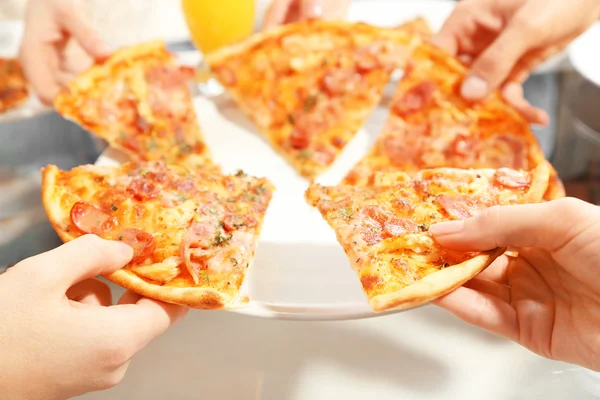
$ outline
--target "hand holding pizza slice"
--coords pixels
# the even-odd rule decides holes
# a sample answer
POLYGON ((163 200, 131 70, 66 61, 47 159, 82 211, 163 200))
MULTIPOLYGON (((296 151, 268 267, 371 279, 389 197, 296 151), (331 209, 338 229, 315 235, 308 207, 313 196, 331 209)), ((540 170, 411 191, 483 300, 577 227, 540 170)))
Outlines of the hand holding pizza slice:
MULTIPOLYGON (((407 67, 394 95, 387 120, 375 143, 364 158, 357 163, 344 179, 344 183, 356 185, 371 185, 377 173, 400 171, 412 173, 424 169, 445 167, 458 168, 505 168, 531 170, 541 163, 545 163, 544 155, 526 120, 495 91, 487 100, 475 102, 466 101, 460 94, 460 87, 468 71, 456 58, 425 41, 415 49, 410 58, 407 67)), ((544 199, 549 200, 564 196, 564 188, 555 170, 551 167, 551 181, 544 199)))
POLYGON ((430 229, 437 243, 445 248, 457 251, 484 251, 501 246, 510 246, 518 251, 519 258, 501 256, 488 268, 465 286, 436 300, 435 304, 451 312, 463 320, 516 342, 544 357, 573 363, 595 370, 600 370, 597 336, 600 318, 597 311, 600 307, 600 282, 597 278, 600 267, 600 207, 574 198, 565 198, 538 204, 530 204, 491 208, 471 218, 434 225, 430 229))
POLYGON ((548 185, 549 165, 544 162, 531 172, 508 169, 479 169, 465 170, 450 168, 423 170, 413 175, 400 172, 379 174, 373 187, 342 186, 330 187, 311 185, 306 194, 307 202, 317 208, 335 232, 362 284, 370 305, 376 312, 413 307, 435 299, 456 289, 475 276, 506 250, 505 248, 490 248, 485 252, 448 250, 437 244, 429 231, 429 226, 439 222, 464 219, 477 214, 493 206, 540 202, 548 185))
POLYGON ((203 309, 217 309, 237 307, 248 301, 239 291, 254 256, 264 217, 274 189, 266 179, 253 178, 241 173, 230 176, 217 174, 204 170, 193 172, 181 167, 171 166, 156 161, 127 163, 119 167, 83 166, 61 172, 56 166, 50 165, 43 169, 43 203, 51 223, 64 242, 86 234, 94 234, 106 239, 125 242, 133 248, 133 258, 127 266, 105 276, 110 280, 134 292, 153 299, 203 309))

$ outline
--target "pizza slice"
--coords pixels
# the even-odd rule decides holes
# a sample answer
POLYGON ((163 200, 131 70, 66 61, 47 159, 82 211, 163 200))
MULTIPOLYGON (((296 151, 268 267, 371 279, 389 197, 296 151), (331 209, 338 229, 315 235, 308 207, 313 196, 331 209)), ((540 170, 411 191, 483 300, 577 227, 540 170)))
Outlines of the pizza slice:
POLYGON ((432 29, 427 20, 422 17, 418 17, 414 19, 409 20, 402 24, 397 27, 396 29, 402 30, 408 33, 422 37, 424 39, 429 39, 433 33, 432 29))
POLYGON ((240 108, 250 118, 267 141, 304 177, 312 179, 330 166, 379 102, 393 70, 402 66, 412 48, 421 39, 402 30, 378 28, 360 23, 308 21, 285 25, 253 36, 242 42, 209 54, 207 60, 217 78, 227 89, 240 108))
MULTIPOLYGON (((543 153, 526 120, 496 92, 483 102, 469 102, 460 97, 459 90, 468 70, 457 59, 428 43, 422 43, 413 53, 391 103, 390 112, 384 127, 371 150, 349 173, 344 180, 345 184, 366 185, 372 184, 376 172, 398 171, 415 172, 422 169, 443 167, 464 168, 508 168, 530 170, 545 161, 543 153)), ((552 180, 546 199, 564 197, 564 189, 555 170, 551 169, 552 180)))
POLYGON ((181 166, 167 166, 159 161, 127 163, 119 167, 85 165, 64 172, 51 164, 43 169, 43 203, 52 226, 64 242, 85 234, 95 234, 106 239, 124 241, 134 249, 134 255, 129 265, 105 277, 132 291, 147 297, 200 309, 226 309, 244 305, 249 300, 239 292, 248 268, 252 262, 266 211, 274 189, 268 180, 248 176, 241 172, 227 177, 204 169, 192 172, 181 166))
POLYGON ((445 168, 425 170, 412 174, 401 172, 378 174, 371 188, 345 185, 330 187, 312 184, 306 192, 307 201, 319 210, 324 218, 334 231, 360 281, 372 309, 377 312, 393 309, 405 309, 425 303, 450 292, 478 274, 506 249, 498 249, 488 252, 471 253, 452 251, 439 247, 428 231, 430 225, 438 222, 468 218, 491 206, 540 202, 548 185, 549 165, 543 161, 531 172, 506 168, 496 169, 463 169, 445 168))
POLYGON ((192 76, 187 68, 178 66, 173 55, 167 51, 163 42, 155 41, 120 49, 103 63, 95 65, 74 79, 54 100, 57 112, 105 140, 113 147, 125 152, 135 161, 163 161, 168 164, 183 165, 192 169, 212 164, 209 151, 204 141, 196 116, 188 83, 192 76))
POLYGON ((17 59, 12 59, 0 58, 0 113, 3 113, 11 109, 17 108, 27 100, 29 96, 28 84, 21 66, 17 59))

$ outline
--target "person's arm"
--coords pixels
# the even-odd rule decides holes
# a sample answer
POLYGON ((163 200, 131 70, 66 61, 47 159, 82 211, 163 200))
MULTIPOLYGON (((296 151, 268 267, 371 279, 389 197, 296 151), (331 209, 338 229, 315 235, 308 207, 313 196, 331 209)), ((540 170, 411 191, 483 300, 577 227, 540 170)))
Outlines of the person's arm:
POLYGON ((600 371, 600 343, 597 339, 597 333, 600 329, 600 208, 572 197, 539 204, 493 207, 478 216, 462 221, 455 221, 431 225, 430 230, 439 245, 457 250, 482 251, 506 247, 515 247, 519 254, 518 258, 502 256, 463 287, 435 301, 436 304, 468 322, 515 341, 543 356, 577 364, 600 371))
POLYGON ((272 1, 266 12, 263 24, 263 29, 267 29, 279 25, 297 21, 313 19, 343 19, 346 17, 351 0, 272 0, 272 1))
POLYGON ((127 291, 117 305, 112 305, 110 288, 103 282, 93 277, 119 269, 132 258, 132 248, 120 242, 103 240, 93 235, 85 235, 54 250, 24 260, 0 276, 0 355, 0 399, 62 399, 114 386, 123 378, 131 358, 148 343, 185 315, 186 308, 143 298, 127 291))
POLYGON ((494 88, 502 88, 506 98, 514 104, 528 120, 534 123, 546 124, 549 118, 543 111, 535 109, 524 100, 521 85, 533 69, 552 56, 559 52, 600 17, 600 0, 576 0, 572 1, 554 0, 464 0, 459 2, 434 39, 435 43, 470 64, 470 74, 463 84, 461 93, 464 97, 471 100, 480 100, 489 94, 494 88))
POLYGON ((100 60, 110 56, 112 50, 90 23, 81 10, 79 0, 29 0, 26 10, 25 23, 25 29, 20 49, 19 58, 23 66, 26 76, 39 98, 45 103, 50 104, 63 85, 73 78, 74 74, 80 71, 95 60, 100 60), (78 60, 69 59, 66 51, 74 43, 88 56, 78 60))

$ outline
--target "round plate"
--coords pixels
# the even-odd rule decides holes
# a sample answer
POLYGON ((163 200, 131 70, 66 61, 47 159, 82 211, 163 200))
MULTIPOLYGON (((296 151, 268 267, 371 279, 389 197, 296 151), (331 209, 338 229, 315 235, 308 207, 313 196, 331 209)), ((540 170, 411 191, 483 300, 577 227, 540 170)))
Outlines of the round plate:
MULTIPOLYGON (((251 175, 268 177, 277 188, 268 209, 253 265, 249 269, 242 291, 252 299, 250 305, 232 312, 267 318, 314 320, 334 320, 364 318, 379 315, 372 312, 363 293, 360 283, 334 233, 317 210, 309 206, 303 198, 308 184, 256 131, 251 123, 231 100, 223 98, 211 100, 197 97, 195 104, 200 125, 208 145, 216 162, 223 166, 225 172, 232 173, 240 169, 251 175)), ((381 108, 376 110, 331 168, 318 179, 321 184, 336 184, 355 163, 365 154, 382 125, 388 111, 381 108)), ((115 164, 127 159, 115 150, 109 150, 98 160, 97 164, 115 164)))
POLYGON ((596 22, 585 32, 571 44, 568 51, 569 59, 574 68, 584 77, 591 82, 600 87, 600 54, 598 51, 600 44, 600 22, 596 22))
MULTIPOLYGON (((17 56, 23 32, 23 23, 20 21, 2 21, 0 24, 0 57, 5 58, 13 58, 17 56)), ((7 112, 0 114, 0 123, 4 123, 16 121, 34 116, 51 111, 51 108, 42 104, 34 94, 30 90, 30 95, 27 101, 17 108, 9 110, 7 112)))

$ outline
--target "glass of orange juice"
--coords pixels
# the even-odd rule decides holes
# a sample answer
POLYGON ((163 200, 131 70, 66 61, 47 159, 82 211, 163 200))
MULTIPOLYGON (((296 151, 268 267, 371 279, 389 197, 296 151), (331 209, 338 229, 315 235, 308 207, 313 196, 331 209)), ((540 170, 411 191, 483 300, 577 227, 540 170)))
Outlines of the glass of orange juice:
MULTIPOLYGON (((182 0, 182 9, 193 43, 202 53, 206 54, 225 46, 236 42, 251 34, 254 26, 255 8, 255 0, 182 0)), ((211 78, 208 66, 204 62, 199 66, 198 77, 200 94, 210 97, 221 94, 223 89, 214 78, 211 78)))

